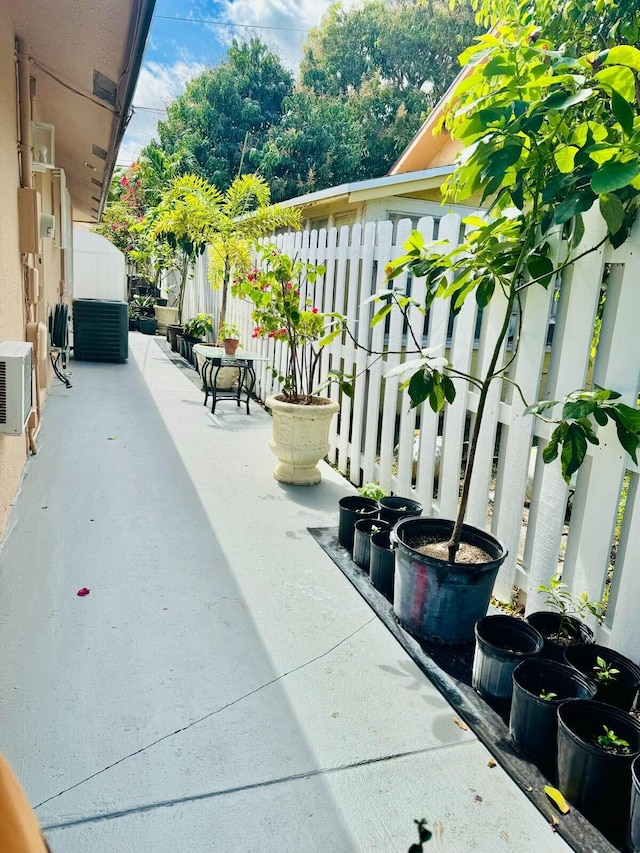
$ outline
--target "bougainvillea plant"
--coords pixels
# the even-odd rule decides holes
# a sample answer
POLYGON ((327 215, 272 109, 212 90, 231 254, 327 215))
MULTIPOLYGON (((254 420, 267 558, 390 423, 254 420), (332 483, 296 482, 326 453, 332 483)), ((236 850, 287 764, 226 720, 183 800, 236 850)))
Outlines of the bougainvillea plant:
POLYGON ((261 258, 260 267, 237 279, 234 285, 234 294, 250 300, 253 304, 252 318, 256 324, 252 334, 253 338, 268 338, 285 343, 289 349, 284 373, 272 366, 273 375, 281 384, 281 392, 287 401, 305 404, 313 404, 313 393, 319 366, 319 348, 314 344, 325 335, 324 315, 314 303, 314 286, 317 278, 325 274, 325 267, 297 261, 279 251, 275 245, 269 244, 257 248, 261 258))

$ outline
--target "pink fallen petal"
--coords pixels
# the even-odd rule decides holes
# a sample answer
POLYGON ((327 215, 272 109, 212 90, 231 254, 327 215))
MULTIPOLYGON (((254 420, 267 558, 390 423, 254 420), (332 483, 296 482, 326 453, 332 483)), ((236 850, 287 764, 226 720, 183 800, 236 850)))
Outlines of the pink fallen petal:
POLYGON ((87 588, 81 588, 77 593, 78 596, 83 597, 89 594, 90 590, 87 588))

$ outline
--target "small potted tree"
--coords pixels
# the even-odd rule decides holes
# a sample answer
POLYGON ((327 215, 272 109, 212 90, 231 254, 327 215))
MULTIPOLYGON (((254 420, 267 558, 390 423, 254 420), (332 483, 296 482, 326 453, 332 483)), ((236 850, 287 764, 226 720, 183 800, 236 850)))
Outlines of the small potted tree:
POLYGON ((182 339, 182 346, 183 350, 181 353, 190 363, 194 364, 193 351, 193 345, 204 340, 205 335, 213 331, 213 318, 211 314, 200 313, 195 317, 187 321, 183 326, 182 339))
POLYGON ((543 655, 549 659, 564 662, 567 647, 578 644, 594 643, 595 638, 594 633, 582 620, 588 613, 600 621, 602 617, 602 603, 590 601, 586 592, 579 596, 573 596, 557 576, 550 579, 549 585, 540 585, 536 590, 545 594, 544 604, 549 607, 550 611, 537 611, 527 615, 527 621, 541 633, 545 640, 543 655))
MULTIPOLYGON (((552 40, 557 33, 554 4, 536 4, 526 15, 493 0, 477 0, 478 16, 495 29, 478 39, 460 58, 471 69, 454 92, 442 124, 465 151, 443 187, 444 202, 462 202, 479 197, 490 205, 484 216, 466 218, 466 236, 456 248, 426 242, 420 231, 414 231, 404 246, 406 252, 385 267, 390 288, 378 294, 378 307, 371 324, 380 323, 394 309, 402 312, 409 338, 402 366, 387 373, 387 379, 399 374, 414 407, 427 402, 436 413, 455 400, 459 382, 477 394, 456 519, 422 518, 400 520, 392 534, 396 544, 396 587, 394 607, 400 623, 413 634, 440 643, 472 641, 474 623, 486 613, 497 572, 508 555, 500 540, 484 530, 464 523, 486 406, 493 383, 507 383, 526 405, 522 391, 508 374, 523 334, 522 300, 529 287, 549 288, 576 259, 596 251, 608 239, 615 247, 625 242, 636 214, 639 167, 629 165, 628 140, 636 113, 636 86, 626 85, 623 96, 609 84, 612 73, 631 79, 640 61, 640 51, 625 45, 597 55, 583 55, 579 37, 557 49, 552 40), (455 315, 470 297, 484 310, 497 298, 501 299, 500 318, 482 375, 474 375, 425 349, 408 312, 428 310, 437 298, 448 299, 455 315), (426 282, 426 297, 422 305, 394 281, 407 273, 426 282), (587 237, 582 214, 593 208, 598 209, 607 233, 601 240, 587 237), (604 170, 591 129, 598 124, 607 140, 607 161, 604 170)), ((526 409, 556 426, 542 456, 548 464, 558 457, 567 483, 584 460, 588 445, 599 443, 597 428, 611 420, 623 447, 635 460, 640 437, 640 411, 621 402, 619 393, 597 387, 577 390, 559 401, 545 400, 526 409)), ((359 344, 345 319, 340 317, 326 343, 345 330, 359 344)))
POLYGON ((325 267, 293 261, 288 255, 279 252, 275 245, 269 244, 258 248, 262 258, 261 269, 239 278, 234 285, 234 293, 250 300, 254 306, 252 317, 256 324, 253 338, 267 337, 283 343, 288 347, 286 366, 283 372, 272 366, 272 373, 281 384, 281 391, 265 400, 273 416, 273 431, 270 446, 279 460, 273 475, 278 481, 298 485, 310 485, 318 483, 322 477, 316 463, 329 451, 328 433, 330 421, 339 408, 338 403, 314 393, 318 381, 319 353, 317 343, 325 334, 325 318, 314 303, 313 290, 318 277, 324 275, 325 267))
POLYGON ((237 325, 229 323, 222 323, 218 330, 218 342, 221 342, 224 347, 226 355, 234 356, 240 343, 240 333, 237 325))
POLYGON ((597 686, 597 700, 629 712, 633 708, 640 685, 640 668, 631 660, 613 649, 593 644, 567 646, 565 653, 566 662, 580 672, 594 680, 597 686))

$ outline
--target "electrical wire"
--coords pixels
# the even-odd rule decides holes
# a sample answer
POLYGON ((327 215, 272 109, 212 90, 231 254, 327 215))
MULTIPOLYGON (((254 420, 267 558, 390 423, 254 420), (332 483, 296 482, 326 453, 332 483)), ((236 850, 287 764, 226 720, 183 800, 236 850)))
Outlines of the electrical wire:
POLYGON ((156 19, 215 25, 216 26, 236 28, 270 30, 289 32, 309 33, 309 29, 282 27, 269 25, 251 24, 242 24, 211 19, 199 19, 176 16, 154 15, 156 19))
POLYGON ((119 118, 122 117, 120 113, 110 106, 101 102, 85 91, 81 90, 66 82, 59 77, 51 70, 36 60, 31 57, 26 57, 30 63, 68 90, 88 100, 92 103, 106 110, 119 118))

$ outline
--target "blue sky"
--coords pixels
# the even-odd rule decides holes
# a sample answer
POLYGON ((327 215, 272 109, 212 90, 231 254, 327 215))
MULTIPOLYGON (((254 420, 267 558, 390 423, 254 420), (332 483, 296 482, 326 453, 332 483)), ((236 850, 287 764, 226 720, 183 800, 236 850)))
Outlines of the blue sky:
MULTIPOLYGON (((310 28, 319 24, 324 13, 330 4, 329 0, 157 0, 156 7, 146 51, 133 103, 138 108, 129 126, 119 153, 118 164, 128 165, 155 133, 157 121, 163 117, 163 110, 184 88, 186 82, 206 68, 224 61, 227 46, 235 35, 240 39, 257 35, 279 53, 284 64, 295 72, 299 62, 301 44, 310 28), (203 20, 225 22, 230 25, 195 22, 203 20), (188 18, 184 22, 175 18, 188 18)), ((353 5, 347 1, 344 6, 353 5)))

